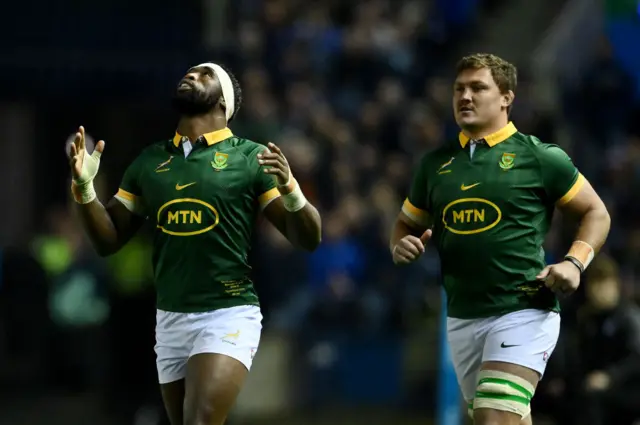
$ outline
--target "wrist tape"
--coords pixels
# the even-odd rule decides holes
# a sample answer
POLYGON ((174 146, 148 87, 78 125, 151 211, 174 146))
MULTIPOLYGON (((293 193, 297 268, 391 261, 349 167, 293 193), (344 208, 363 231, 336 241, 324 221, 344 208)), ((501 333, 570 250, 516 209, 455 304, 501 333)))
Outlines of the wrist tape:
POLYGON ((296 180, 292 178, 291 173, 289 176, 289 181, 284 185, 278 186, 285 209, 290 212, 295 212, 300 210, 306 205, 307 201, 305 197, 296 180))
POLYGON ((71 190, 75 201, 80 204, 87 204, 93 201, 97 197, 93 183, 93 179, 83 183, 78 184, 74 181, 71 186, 71 190))
POLYGON ((573 242, 573 243, 569 251, 565 257, 567 259, 575 264, 584 272, 591 262, 595 256, 595 252, 592 246, 586 242, 578 240, 573 242))

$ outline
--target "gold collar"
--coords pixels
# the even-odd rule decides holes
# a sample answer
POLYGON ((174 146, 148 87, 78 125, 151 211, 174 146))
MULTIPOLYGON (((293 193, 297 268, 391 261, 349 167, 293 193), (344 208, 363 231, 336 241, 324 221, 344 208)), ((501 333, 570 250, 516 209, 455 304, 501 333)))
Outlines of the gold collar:
MULTIPOLYGON (((207 133, 202 135, 206 141, 208 146, 218 143, 227 139, 233 136, 233 134, 229 128, 225 128, 213 132, 207 133)), ((176 132, 173 141, 174 145, 177 147, 179 146, 183 136, 176 132)))
MULTIPOLYGON (((488 135, 483 138, 490 147, 492 147, 504 141, 510 137, 518 131, 513 123, 509 122, 506 126, 494 133, 488 135)), ((459 132, 459 141, 462 148, 465 148, 467 144, 471 139, 462 132, 459 132)))

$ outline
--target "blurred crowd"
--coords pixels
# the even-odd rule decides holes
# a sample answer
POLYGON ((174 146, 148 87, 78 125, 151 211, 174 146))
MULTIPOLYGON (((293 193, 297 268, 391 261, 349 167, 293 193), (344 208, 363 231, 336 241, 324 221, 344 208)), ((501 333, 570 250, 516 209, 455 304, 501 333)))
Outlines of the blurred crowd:
MULTIPOLYGON (((433 251, 412 268, 393 268, 388 250, 389 230, 407 192, 413 166, 422 153, 456 137, 458 131, 452 119, 451 90, 455 57, 449 54, 464 45, 466 36, 479 26, 478 13, 498 7, 501 1, 449 0, 339 1, 245 0, 233 2, 229 40, 222 50, 207 51, 215 61, 220 55, 242 83, 244 102, 231 130, 240 136, 264 143, 272 140, 282 148, 302 189, 323 215, 323 245, 312 254, 296 252, 274 228, 261 221, 252 258, 255 279, 264 310, 266 332, 281 332, 300 340, 298 350, 309 350, 315 338, 366 338, 384 341, 393 336, 424 332, 439 314, 438 257, 433 251)), ((0 294, 0 388, 10 401, 17 391, 93 394, 93 400, 114 415, 132 421, 138 415, 157 416, 157 394, 153 350, 154 300, 150 266, 150 226, 113 258, 96 258, 75 219, 66 191, 67 180, 60 180, 41 217, 45 220, 27 246, 3 249, 0 294)), ((604 257, 594 265, 585 290, 566 302, 562 340, 540 392, 540 410, 559 424, 629 425, 640 416, 640 314, 632 300, 640 298, 640 202, 635 194, 640 193, 640 133, 634 123, 640 112, 631 76, 616 60, 604 39, 583 79, 561 94, 558 110, 542 110, 537 106, 526 63, 521 64, 513 120, 519 130, 562 146, 606 201, 614 223, 604 257), (579 407, 586 399, 594 410, 578 422, 563 402, 569 398, 579 407), (619 423, 608 420, 611 411, 619 413, 619 423)), ((98 190, 104 202, 111 196, 123 169, 148 141, 140 130, 131 146, 115 148, 108 144, 106 154, 121 158, 103 166, 98 190)), ((558 216, 546 246, 549 262, 563 256, 574 229, 558 216)), ((433 390, 416 389, 418 399, 433 395, 433 390)))

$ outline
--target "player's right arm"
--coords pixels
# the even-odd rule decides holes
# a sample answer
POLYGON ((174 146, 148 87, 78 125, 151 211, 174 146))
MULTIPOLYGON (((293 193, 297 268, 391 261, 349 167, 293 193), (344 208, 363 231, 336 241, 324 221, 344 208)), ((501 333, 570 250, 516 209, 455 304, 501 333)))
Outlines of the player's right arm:
POLYGON ((143 217, 129 210, 125 203, 117 199, 121 192, 109 202, 106 207, 98 200, 93 185, 93 180, 97 174, 101 155, 105 145, 104 141, 99 141, 91 155, 86 152, 84 128, 80 127, 71 149, 72 193, 77 205, 78 213, 84 228, 98 254, 102 256, 110 255, 116 252, 129 241, 141 226, 144 221, 143 217))
POLYGON ((431 220, 426 203, 427 197, 427 181, 426 177, 427 169, 424 158, 420 164, 413 178, 409 195, 405 201, 393 227, 390 239, 390 248, 393 260, 395 264, 408 264, 416 260, 421 254, 425 252, 425 244, 430 239, 432 232, 429 228, 431 220))

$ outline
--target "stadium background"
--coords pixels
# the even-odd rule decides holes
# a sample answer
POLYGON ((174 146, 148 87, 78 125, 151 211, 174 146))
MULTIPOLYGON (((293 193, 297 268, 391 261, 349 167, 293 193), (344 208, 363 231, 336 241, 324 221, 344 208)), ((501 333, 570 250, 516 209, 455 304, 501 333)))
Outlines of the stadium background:
MULTIPOLYGON (((521 68, 513 118, 518 128, 564 147, 606 201, 614 222, 606 251, 618 262, 625 301, 639 298, 640 218, 640 134, 636 121, 640 116, 640 20, 637 0, 559 0, 534 2, 527 0, 211 0, 138 2, 61 0, 54 2, 12 2, 3 6, 4 18, 0 33, 0 124, 2 128, 0 167, 4 183, 0 229, 0 424, 157 425, 160 412, 153 352, 154 303, 149 260, 149 228, 113 258, 96 258, 70 211, 65 142, 81 123, 91 137, 107 140, 98 183, 101 200, 113 195, 125 168, 145 144, 173 136, 175 117, 168 101, 178 79, 190 65, 210 59, 229 65, 242 83, 245 103, 231 129, 246 138, 279 143, 310 200, 320 208, 324 222, 324 244, 312 255, 296 252, 269 226, 261 223, 253 255, 255 278, 265 312, 265 330, 255 366, 235 410, 231 424, 459 424, 458 393, 440 343, 441 306, 437 254, 427 255, 413 267, 394 269, 387 251, 388 231, 405 195, 412 165, 422 152, 457 134, 451 115, 450 91, 454 61, 467 52, 487 51, 504 56, 521 68)), ((563 391, 545 390, 545 410, 562 424, 556 405, 571 413, 569 379, 559 365, 546 381, 562 384, 563 391)), ((580 323, 583 293, 566 301, 561 345, 571 345, 580 323)), ((558 219, 546 245, 550 262, 564 254, 572 229, 558 219)), ((591 357, 603 357, 597 346, 591 357)))

